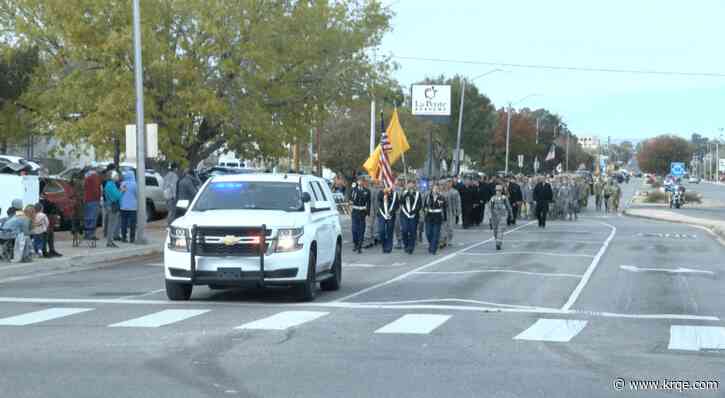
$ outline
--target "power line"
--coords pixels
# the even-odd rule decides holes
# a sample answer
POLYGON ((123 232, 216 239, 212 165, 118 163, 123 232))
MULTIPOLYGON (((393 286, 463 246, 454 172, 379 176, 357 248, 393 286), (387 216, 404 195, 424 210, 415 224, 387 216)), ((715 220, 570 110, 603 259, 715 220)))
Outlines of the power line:
POLYGON ((392 58, 406 60, 434 62, 494 66, 514 68, 522 68, 542 70, 549 70, 587 72, 614 73, 650 75, 701 77, 710 77, 725 78, 725 73, 711 72, 695 72, 667 71, 636 69, 626 69, 598 67, 589 67, 554 65, 508 63, 488 61, 477 61, 459 60, 435 58, 401 56, 392 54, 392 58))

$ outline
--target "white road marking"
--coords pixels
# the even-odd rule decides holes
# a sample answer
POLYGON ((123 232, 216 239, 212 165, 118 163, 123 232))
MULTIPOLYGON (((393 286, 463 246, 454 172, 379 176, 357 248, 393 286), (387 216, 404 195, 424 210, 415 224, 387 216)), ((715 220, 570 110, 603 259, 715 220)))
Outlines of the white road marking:
POLYGON ((510 241, 514 243, 524 242, 525 243, 573 243, 592 244, 601 245, 602 243, 601 241, 591 240, 559 239, 560 240, 552 239, 524 239, 512 238, 510 241))
POLYGON ((0 325, 5 326, 23 326, 60 318, 93 310, 88 308, 51 308, 43 310, 37 311, 0 319, 0 325))
POLYGON ((558 319, 539 319, 530 327, 518 335, 513 338, 516 340, 526 340, 556 342, 569 342, 575 336, 582 331, 587 324, 587 321, 580 320, 558 319))
POLYGON ((164 288, 160 288, 162 289, 158 289, 144 293, 135 295, 123 296, 118 298, 118 300, 124 300, 152 295, 163 292, 167 289, 164 288))
POLYGON ((505 251, 486 253, 463 253, 460 255, 473 256, 489 256, 512 255, 538 255, 549 256, 572 257, 582 257, 593 258, 594 255, 577 254, 563 253, 541 252, 532 251, 505 251))
POLYGON ((241 325, 235 329, 277 330, 285 330, 291 327, 294 327, 319 318, 328 314, 328 312, 304 311, 284 311, 269 317, 241 325))
POLYGON ((660 272, 674 274, 699 274, 716 275, 713 271, 691 269, 689 268, 679 267, 675 269, 661 268, 640 267, 628 265, 620 265, 620 269, 627 271, 636 273, 641 272, 660 272))
POLYGON ((407 314, 375 331, 375 333, 388 334, 428 334, 452 317, 448 315, 424 314, 407 314))
POLYGON ((425 299, 413 300, 397 301, 371 302, 355 303, 353 304, 372 305, 393 305, 416 304, 439 303, 447 303, 445 302, 460 303, 473 304, 491 306, 497 306, 509 308, 529 309, 534 308, 530 306, 510 304, 496 303, 492 302, 468 299, 444 298, 436 298, 432 299, 425 299))
POLYGON ((565 273, 546 273, 536 272, 522 271, 503 269, 487 269, 483 270, 455 271, 443 271, 439 272, 435 271, 425 271, 417 272, 414 274, 429 275, 433 275, 437 274, 446 275, 470 274, 483 273, 511 273, 529 275, 535 276, 558 277, 562 277, 581 278, 583 275, 565 273))
MULTIPOLYGON (((473 244, 423 265, 400 275, 387 281, 379 283, 338 299, 334 300, 334 302, 341 302, 379 288, 404 279, 416 272, 421 271, 428 268, 449 260, 452 259, 459 254, 463 253, 467 250, 480 246, 489 242, 493 241, 493 237, 489 239, 479 242, 473 244)), ((533 224, 533 221, 505 232, 507 234, 533 224)))
POLYGON ((699 351, 704 350, 725 350, 725 327, 705 326, 695 326, 673 325, 670 328, 670 337, 668 349, 675 350, 699 351))
POLYGON ((191 309, 187 310, 172 309, 168 309, 141 317, 114 324, 108 326, 111 327, 127 327, 150 328, 154 328, 182 321, 183 320, 209 312, 211 310, 195 310, 191 309))
POLYGON ((583 289, 591 278, 602 257, 606 251, 615 235, 617 230, 615 226, 602 222, 600 223, 611 228, 611 232, 608 238, 607 238, 587 269, 584 275, 575 289, 565 304, 560 308, 563 310, 569 310, 576 301, 581 293, 583 289))

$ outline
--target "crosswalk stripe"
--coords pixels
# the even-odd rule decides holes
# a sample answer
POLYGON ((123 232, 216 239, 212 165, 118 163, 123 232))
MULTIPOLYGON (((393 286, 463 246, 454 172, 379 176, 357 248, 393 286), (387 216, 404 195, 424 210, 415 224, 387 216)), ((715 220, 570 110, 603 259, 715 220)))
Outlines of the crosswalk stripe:
POLYGON ((51 308, 27 313, 15 316, 0 319, 0 325, 7 326, 23 326, 60 318, 92 310, 91 308, 73 308, 60 307, 56 308, 51 308))
POLYGON ((673 325, 670 328, 670 337, 668 349, 676 350, 699 351, 703 349, 720 350, 725 349, 725 327, 673 325))
POLYGON ((328 314, 328 312, 308 311, 284 311, 266 318, 261 319, 238 326, 236 329, 276 330, 285 330, 291 327, 298 326, 307 322, 312 321, 328 314))
POLYGON ((203 314, 210 310, 184 310, 170 309, 168 310, 164 310, 141 317, 110 325, 108 327, 128 327, 151 328, 159 327, 177 322, 196 316, 203 314))
POLYGON ((388 324, 375 331, 375 333, 394 334, 428 334, 448 320, 451 316, 447 315, 425 314, 407 314, 388 324))
POLYGON ((547 342, 568 342, 582 330, 587 325, 587 321, 580 320, 558 319, 538 319, 534 324, 514 338, 516 340, 549 341, 547 342))

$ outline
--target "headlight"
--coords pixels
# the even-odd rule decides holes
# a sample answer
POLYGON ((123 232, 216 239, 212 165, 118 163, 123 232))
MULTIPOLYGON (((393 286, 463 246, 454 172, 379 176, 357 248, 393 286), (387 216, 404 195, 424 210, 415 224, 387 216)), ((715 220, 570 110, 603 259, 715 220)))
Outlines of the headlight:
POLYGON ((188 229, 173 227, 169 227, 169 243, 168 248, 171 250, 183 252, 189 252, 190 233, 188 229))
POLYGON ((304 233, 304 228, 297 228, 295 229, 280 229, 278 233, 276 245, 275 252, 290 252, 302 249, 303 246, 301 242, 302 237, 304 233))

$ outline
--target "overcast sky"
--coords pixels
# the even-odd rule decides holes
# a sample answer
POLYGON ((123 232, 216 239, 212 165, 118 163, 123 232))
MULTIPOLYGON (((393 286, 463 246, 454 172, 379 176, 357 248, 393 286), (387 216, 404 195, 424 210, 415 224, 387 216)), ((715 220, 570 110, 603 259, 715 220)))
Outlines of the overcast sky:
MULTIPOLYGON (((638 140, 664 133, 673 133, 687 137, 694 131, 709 136, 719 135, 718 129, 725 126, 725 0, 609 0, 605 1, 557 0, 386 0, 396 14, 392 22, 393 31, 385 37, 381 52, 401 56, 502 63, 667 71, 720 73, 723 77, 710 77, 542 70, 502 66, 507 72, 497 72, 476 81, 478 88, 492 99, 497 107, 534 93, 542 94, 525 101, 518 106, 544 107, 561 115, 575 134, 638 140)), ((405 87, 428 76, 463 74, 472 78, 496 66, 394 59, 401 65, 396 77, 405 87)))

